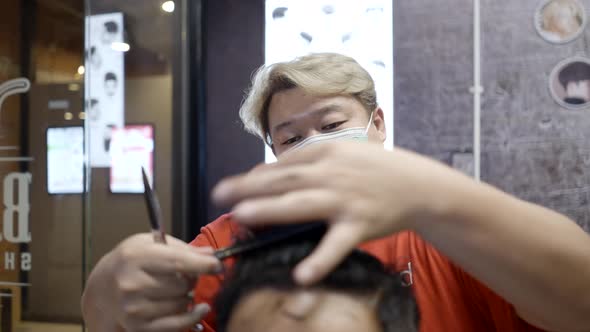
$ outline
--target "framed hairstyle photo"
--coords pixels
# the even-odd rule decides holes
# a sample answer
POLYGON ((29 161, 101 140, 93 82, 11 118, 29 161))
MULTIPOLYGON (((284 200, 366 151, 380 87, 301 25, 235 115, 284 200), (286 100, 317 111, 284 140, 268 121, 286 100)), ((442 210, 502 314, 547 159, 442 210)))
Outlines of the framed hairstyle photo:
POLYGON ((147 174, 150 183, 154 188, 154 171, 155 137, 154 126, 151 124, 130 124, 120 128, 114 128, 112 132, 110 153, 111 161, 109 185, 111 193, 124 193, 139 194, 144 192, 141 169, 143 167, 147 174))
POLYGON ((534 20, 534 24, 538 34, 547 42, 555 44, 564 44, 572 41, 579 37, 583 32, 587 22, 587 17, 584 6, 579 0, 543 0, 537 8, 535 12, 534 20))
POLYGON ((561 61, 552 71, 549 77, 549 88, 552 96, 556 103, 565 108, 573 110, 586 109, 590 107, 590 58, 580 57, 573 57, 561 61))

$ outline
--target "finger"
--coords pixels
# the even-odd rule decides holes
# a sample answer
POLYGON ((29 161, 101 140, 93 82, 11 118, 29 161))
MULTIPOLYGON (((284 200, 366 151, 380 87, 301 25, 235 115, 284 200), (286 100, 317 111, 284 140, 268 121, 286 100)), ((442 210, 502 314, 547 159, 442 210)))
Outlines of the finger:
POLYGON ((271 164, 261 163, 257 165, 250 170, 249 173, 253 173, 261 171, 265 171, 273 167, 274 164, 271 164))
POLYGON ((223 180, 214 188, 212 198, 217 204, 229 206, 234 204, 244 199, 249 198, 282 194, 286 192, 303 188, 315 188, 325 178, 326 174, 324 170, 313 165, 297 165, 286 167, 274 167, 259 171, 231 177, 223 180))
POLYGON ((304 147, 304 148, 293 150, 289 150, 281 155, 281 157, 274 166, 280 166, 302 164, 308 164, 322 159, 326 157, 327 153, 333 151, 335 147, 343 142, 325 142, 323 143, 304 147))
MULTIPOLYGON (((208 246, 199 246, 199 247, 188 244, 186 242, 169 235, 166 236, 167 246, 185 249, 189 248, 192 251, 198 253, 204 254, 208 254, 212 255, 214 253, 214 249, 212 247, 208 246)), ((151 237, 151 233, 149 233, 150 235, 151 237)))
POLYGON ((196 277, 201 274, 210 273, 219 273, 223 268, 221 262, 211 254, 207 254, 196 252, 187 245, 175 248, 158 244, 144 248, 137 260, 145 271, 158 274, 173 274, 180 273, 190 277, 196 277))
POLYGON ((149 276, 149 280, 145 281, 142 286, 145 295, 146 293, 148 298, 158 300, 166 299, 187 298, 187 294, 194 286, 196 279, 183 277, 176 274, 169 274, 167 275, 153 275, 149 276))
POLYGON ((201 320, 211 309, 209 305, 205 303, 202 303, 195 306, 191 312, 162 318, 154 320, 147 325, 144 330, 148 332, 153 331, 171 332, 175 332, 189 329, 201 320))
POLYGON ((194 287, 195 279, 188 279, 182 276, 177 276, 176 274, 162 275, 154 274, 139 270, 120 273, 122 274, 116 277, 114 286, 119 297, 124 300, 137 298, 141 299, 162 300, 169 299, 186 298, 189 291, 194 287))
POLYGON ((286 223, 303 222, 315 220, 327 220, 335 214, 338 210, 339 202, 338 195, 328 190, 315 189, 291 192, 277 197, 270 197, 248 200, 238 204, 232 212, 235 219, 241 223, 251 225, 280 224, 286 223))
POLYGON ((130 321, 141 321, 152 320, 156 318, 185 313, 191 301, 187 297, 183 298, 155 301, 128 301, 128 303, 124 305, 123 310, 130 321))
POLYGON ((187 243, 170 235, 166 235, 167 246, 162 246, 159 244, 154 243, 153 237, 153 233, 140 233, 132 236, 128 239, 121 245, 118 247, 125 247, 125 250, 131 248, 141 252, 144 248, 151 247, 168 249, 173 248, 178 248, 184 250, 189 250, 197 253, 213 255, 214 251, 213 247, 207 246, 194 246, 187 243))
POLYGON ((311 255, 298 264, 294 271, 294 279, 298 284, 306 286, 310 285, 322 279, 326 276, 340 264, 344 259, 361 241, 361 236, 356 223, 348 222, 338 222, 331 225, 329 229, 311 255))

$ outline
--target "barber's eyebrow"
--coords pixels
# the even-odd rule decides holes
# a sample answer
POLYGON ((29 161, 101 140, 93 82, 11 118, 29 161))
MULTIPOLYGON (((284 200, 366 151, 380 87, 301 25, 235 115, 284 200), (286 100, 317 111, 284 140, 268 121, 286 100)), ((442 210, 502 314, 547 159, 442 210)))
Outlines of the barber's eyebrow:
MULTIPOLYGON (((330 104, 319 108, 319 109, 308 112, 306 112, 305 116, 312 115, 325 115, 326 113, 337 112, 342 111, 343 107, 341 105, 337 104, 330 104)), ((276 132, 287 127, 292 125, 294 121, 292 120, 287 120, 275 126, 271 132, 276 132)))

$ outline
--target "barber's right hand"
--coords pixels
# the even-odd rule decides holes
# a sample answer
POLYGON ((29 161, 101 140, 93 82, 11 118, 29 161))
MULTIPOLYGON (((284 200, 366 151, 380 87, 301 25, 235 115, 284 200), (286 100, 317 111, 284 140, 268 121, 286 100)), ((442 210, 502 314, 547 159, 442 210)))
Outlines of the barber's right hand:
POLYGON ((197 277, 202 274, 219 272, 222 268, 221 262, 213 256, 212 248, 196 248, 172 237, 167 237, 167 245, 155 243, 151 234, 137 234, 126 239, 100 261, 90 275, 82 300, 84 316, 91 331, 103 331, 104 319, 116 321, 117 327, 129 332, 134 331, 181 331, 189 329, 199 322, 210 309, 207 304, 197 304, 190 312, 187 308, 192 301, 189 293, 193 288, 197 277), (100 317, 98 322, 92 322, 100 317))

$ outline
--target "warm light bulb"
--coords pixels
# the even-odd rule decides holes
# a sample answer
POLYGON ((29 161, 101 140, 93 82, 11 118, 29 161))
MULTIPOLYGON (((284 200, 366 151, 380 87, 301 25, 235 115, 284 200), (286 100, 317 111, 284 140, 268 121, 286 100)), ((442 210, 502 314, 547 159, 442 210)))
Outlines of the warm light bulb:
POLYGON ((85 73, 85 67, 82 65, 78 67, 77 71, 79 75, 84 75, 85 73))
POLYGON ((175 8, 175 4, 174 1, 167 1, 163 3, 161 7, 163 11, 170 13, 174 12, 175 8))

